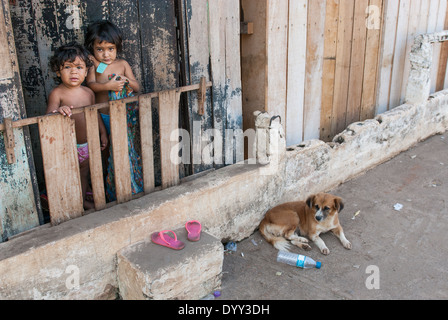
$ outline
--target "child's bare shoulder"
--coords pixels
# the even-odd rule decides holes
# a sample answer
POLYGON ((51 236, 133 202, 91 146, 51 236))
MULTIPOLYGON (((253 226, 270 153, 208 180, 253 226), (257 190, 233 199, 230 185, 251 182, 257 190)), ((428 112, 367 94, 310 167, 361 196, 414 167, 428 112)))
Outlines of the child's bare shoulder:
POLYGON ((89 99, 93 99, 94 102, 95 98, 95 94, 93 90, 86 86, 80 86, 79 89, 82 90, 84 96, 88 97, 89 99))
POLYGON ((94 94, 93 90, 86 86, 83 85, 78 88, 83 91, 85 94, 94 95, 94 94))
POLYGON ((50 91, 50 96, 57 97, 62 96, 64 93, 64 87, 62 84, 52 89, 51 93, 50 91))
POLYGON ((118 66, 125 68, 128 66, 130 66, 128 62, 126 60, 122 59, 117 59, 116 61, 118 66))

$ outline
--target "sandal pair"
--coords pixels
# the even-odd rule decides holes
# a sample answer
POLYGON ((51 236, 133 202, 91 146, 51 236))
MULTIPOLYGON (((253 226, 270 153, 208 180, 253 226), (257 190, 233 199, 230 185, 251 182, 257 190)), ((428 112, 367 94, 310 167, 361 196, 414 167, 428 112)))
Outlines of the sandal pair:
MULTIPOLYGON (((165 230, 160 232, 156 232, 151 235, 151 239, 153 243, 170 248, 176 250, 182 250, 185 246, 184 242, 178 240, 175 232, 171 230, 165 230), (175 237, 172 237, 169 235, 170 233, 175 237)), ((202 227, 200 222, 195 220, 191 220, 193 221, 189 221, 184 225, 188 233, 187 238, 189 241, 196 242, 200 240, 201 231, 202 227)))

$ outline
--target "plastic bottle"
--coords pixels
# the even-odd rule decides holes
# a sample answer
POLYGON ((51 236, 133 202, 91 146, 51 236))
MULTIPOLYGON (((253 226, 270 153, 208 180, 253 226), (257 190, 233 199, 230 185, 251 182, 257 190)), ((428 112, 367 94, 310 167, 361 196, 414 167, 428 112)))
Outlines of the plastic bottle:
POLYGON ((312 258, 302 255, 283 251, 279 251, 277 257, 277 261, 280 262, 285 263, 289 265, 299 267, 304 269, 315 268, 320 269, 321 267, 321 262, 317 262, 312 259, 312 258))

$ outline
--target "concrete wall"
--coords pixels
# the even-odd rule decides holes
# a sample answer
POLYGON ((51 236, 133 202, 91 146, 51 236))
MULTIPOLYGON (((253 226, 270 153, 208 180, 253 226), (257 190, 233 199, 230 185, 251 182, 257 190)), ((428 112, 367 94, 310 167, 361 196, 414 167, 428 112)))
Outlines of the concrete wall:
POLYGON ((321 191, 327 191, 406 150, 418 142, 435 134, 445 132, 448 128, 448 91, 442 91, 432 96, 426 103, 419 105, 403 105, 372 120, 352 124, 330 144, 315 140, 287 149, 280 147, 281 153, 268 166, 239 164, 224 168, 192 181, 183 183, 179 186, 151 194, 134 201, 72 220, 55 227, 44 226, 0 245, 0 299, 92 299, 98 297, 108 288, 117 287, 116 264, 116 252, 129 245, 148 238, 153 231, 181 228, 188 219, 196 219, 201 221, 205 230, 219 239, 239 241, 251 235, 257 227, 267 209, 281 202, 305 198, 310 194, 321 191))

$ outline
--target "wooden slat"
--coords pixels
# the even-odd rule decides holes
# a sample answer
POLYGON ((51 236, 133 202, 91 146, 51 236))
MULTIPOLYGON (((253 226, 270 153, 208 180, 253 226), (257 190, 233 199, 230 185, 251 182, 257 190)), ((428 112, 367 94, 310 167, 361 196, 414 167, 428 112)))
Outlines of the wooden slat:
POLYGON ((75 125, 73 120, 67 117, 60 115, 50 117, 44 117, 39 120, 39 129, 43 160, 50 214, 51 223, 55 225, 82 215, 84 211, 80 177, 79 162, 77 155, 75 125))
POLYGON ((336 68, 333 108, 332 137, 346 129, 346 112, 347 104, 350 69, 351 50, 353 25, 354 1, 341 1, 339 11, 338 43, 337 45, 336 68))
POLYGON ((4 135, 4 142, 5 148, 8 164, 12 164, 16 162, 15 152, 14 147, 15 149, 15 144, 14 133, 12 125, 12 119, 10 118, 4 118, 4 122, 6 131, 4 135))
POLYGON ((326 0, 314 0, 308 2, 308 23, 307 40, 306 44, 307 48, 306 73, 305 88, 304 113, 303 140, 318 139, 320 135, 319 127, 321 118, 322 86, 322 82, 324 43, 325 16, 326 0))
POLYGON ((159 120, 161 153, 162 175, 162 188, 164 189, 179 184, 179 165, 170 156, 177 157, 178 153, 179 143, 178 139, 171 139, 172 133, 179 128, 179 108, 180 94, 175 90, 161 92, 159 95, 159 120))
POLYGON ((350 68, 349 84, 347 105, 346 126, 354 122, 360 121, 360 109, 363 91, 364 67, 366 51, 366 39, 367 35, 366 20, 366 14, 365 16, 366 9, 369 5, 369 0, 356 0, 355 3, 354 13, 353 32, 352 46, 350 68))
POLYGON ((381 43, 382 50, 381 51, 381 55, 379 60, 378 81, 378 86, 376 96, 377 96, 376 105, 376 114, 380 114, 386 112, 389 108, 390 90, 393 66, 395 42, 399 7, 399 1, 395 0, 384 0, 384 16, 381 43))
POLYGON ((406 60, 406 49, 408 33, 408 28, 410 12, 410 8, 411 0, 401 0, 400 3, 397 26, 394 57, 393 64, 391 84, 390 93, 389 105, 389 109, 393 109, 401 104, 402 96, 403 73, 406 60))
POLYGON ((333 118, 332 115, 334 92, 335 78, 336 64, 337 44, 339 5, 339 0, 327 1, 326 8, 325 34, 324 51, 323 71, 322 86, 321 126, 320 138, 324 141, 330 141, 333 137, 331 133, 331 127, 333 118))
MULTIPOLYGON (((231 30, 227 30, 231 25, 236 16, 227 16, 228 7, 232 5, 231 1, 209 0, 209 32, 214 35, 210 39, 210 60, 211 70, 213 75, 214 85, 212 92, 213 96, 213 126, 215 133, 219 133, 223 137, 227 125, 226 112, 229 106, 231 96, 229 90, 232 90, 233 84, 231 78, 232 72, 227 76, 227 70, 234 72, 233 67, 235 62, 239 62, 239 52, 235 57, 235 54, 226 55, 227 47, 232 45, 226 43, 226 39, 228 32, 231 40, 231 30), (234 63, 231 63, 232 59, 234 63), (234 57, 235 59, 229 58, 234 57)), ((213 153, 215 166, 223 166, 223 143, 217 144, 223 139, 216 139, 213 146, 217 150, 213 153)), ((198 115, 204 115, 205 91, 202 97, 201 90, 198 91, 198 115)), ((239 50, 239 38, 238 45, 233 45, 233 49, 239 50)), ((233 165, 233 153, 231 156, 231 162, 233 165)))
POLYGON ((370 0, 370 6, 374 6, 380 10, 379 23, 378 28, 371 28, 367 30, 367 34, 365 56, 364 74, 360 117, 361 121, 374 118, 375 114, 375 91, 377 87, 378 61, 380 49, 380 32, 383 25, 383 0, 370 0))
MULTIPOLYGON (((226 129, 230 129, 235 130, 242 129, 242 104, 240 46, 240 15, 239 0, 229 0, 225 1, 217 0, 211 0, 209 3, 209 33, 215 35, 210 40, 210 56, 211 68, 214 84, 212 93, 213 95, 213 126, 214 132, 224 138, 226 129)), ((214 159, 215 169, 224 166, 224 164, 231 164, 243 160, 245 154, 235 154, 232 141, 225 140, 215 136, 214 145, 214 159), (231 145, 226 146, 226 142, 231 145)))
POLYGON ((111 118, 110 122, 111 128, 111 143, 113 155, 115 184, 117 203, 123 203, 132 200, 132 193, 130 171, 128 144, 126 110, 126 104, 121 100, 109 102, 110 108, 110 114, 111 118))
MULTIPOLYGON (((186 32, 183 47, 187 50, 182 54, 186 58, 185 71, 185 76, 186 84, 199 83, 201 77, 205 77, 210 80, 210 57, 209 50, 203 48, 209 48, 209 33, 207 32, 209 16, 208 11, 208 0, 181 0, 182 13, 185 18, 184 21, 186 32)), ((202 135, 200 130, 204 132, 209 129, 213 129, 213 115, 211 95, 206 95, 206 102, 204 106, 204 116, 198 115, 198 105, 197 92, 192 92, 187 95, 189 111, 189 126, 192 137, 192 144, 191 148, 192 156, 192 166, 191 170, 193 174, 209 169, 213 167, 213 163, 202 161, 204 159, 213 159, 213 153, 204 154, 204 150, 207 151, 206 147, 211 144, 211 139, 202 135), (195 128, 201 128, 197 131, 195 128)))
POLYGON ((287 98, 286 123, 286 137, 287 145, 289 146, 301 143, 303 140, 303 116, 305 88, 306 54, 306 48, 303 44, 307 42, 308 0, 289 0, 289 17, 288 50, 288 67, 287 98))
POLYGON ((410 61, 410 57, 411 49, 414 44, 415 37, 418 35, 418 29, 420 22, 420 16, 421 4, 422 0, 411 0, 410 12, 409 13, 409 18, 407 35, 405 56, 405 60, 403 68, 403 71, 401 75, 402 79, 402 84, 400 97, 399 104, 404 103, 409 75, 411 66, 410 61))
MULTIPOLYGON (((448 41, 444 41, 446 42, 442 43, 439 61, 439 66, 437 74, 436 87, 436 91, 440 91, 443 90, 448 83, 445 83, 445 78, 447 73, 448 49, 448 41)), ((445 20, 444 30, 448 30, 448 6, 444 14, 446 15, 445 20)), ((431 0, 434 1, 436 0, 431 0)))
POLYGON ((145 95, 141 95, 139 101, 139 110, 140 132, 141 138, 142 160, 143 175, 144 187, 144 192, 147 194, 153 192, 155 188, 154 167, 153 140, 152 110, 152 100, 151 96, 145 95))
POLYGON ((269 0, 267 10, 267 34, 266 38, 267 54, 266 93, 266 111, 273 115, 279 115, 283 121, 282 124, 285 125, 286 111, 286 98, 287 76, 287 53, 286 49, 288 44, 288 0, 269 0))
POLYGON ((91 107, 85 109, 86 130, 88 139, 89 155, 90 176, 91 180, 94 201, 96 210, 103 210, 106 206, 106 202, 104 184, 103 170, 101 154, 101 146, 99 132, 98 116, 99 117, 97 109, 91 107))
MULTIPOLYGON (((444 86, 447 65, 448 49, 448 45, 446 41, 441 43, 433 43, 433 59, 431 71, 431 93, 442 90, 444 86)), ((439 5, 438 11, 435 19, 436 21, 433 33, 448 29, 447 10, 447 0, 440 0, 439 5)))
MULTIPOLYGON (((252 89, 242 91, 243 121, 243 130, 255 129, 255 120, 254 111, 266 111, 265 106, 265 86, 267 57, 266 56, 266 29, 267 1, 251 0, 241 0, 241 9, 244 14, 244 20, 253 22, 255 32, 251 35, 241 35, 241 66, 242 86, 252 89)), ((246 155, 249 153, 246 150, 246 155)))

